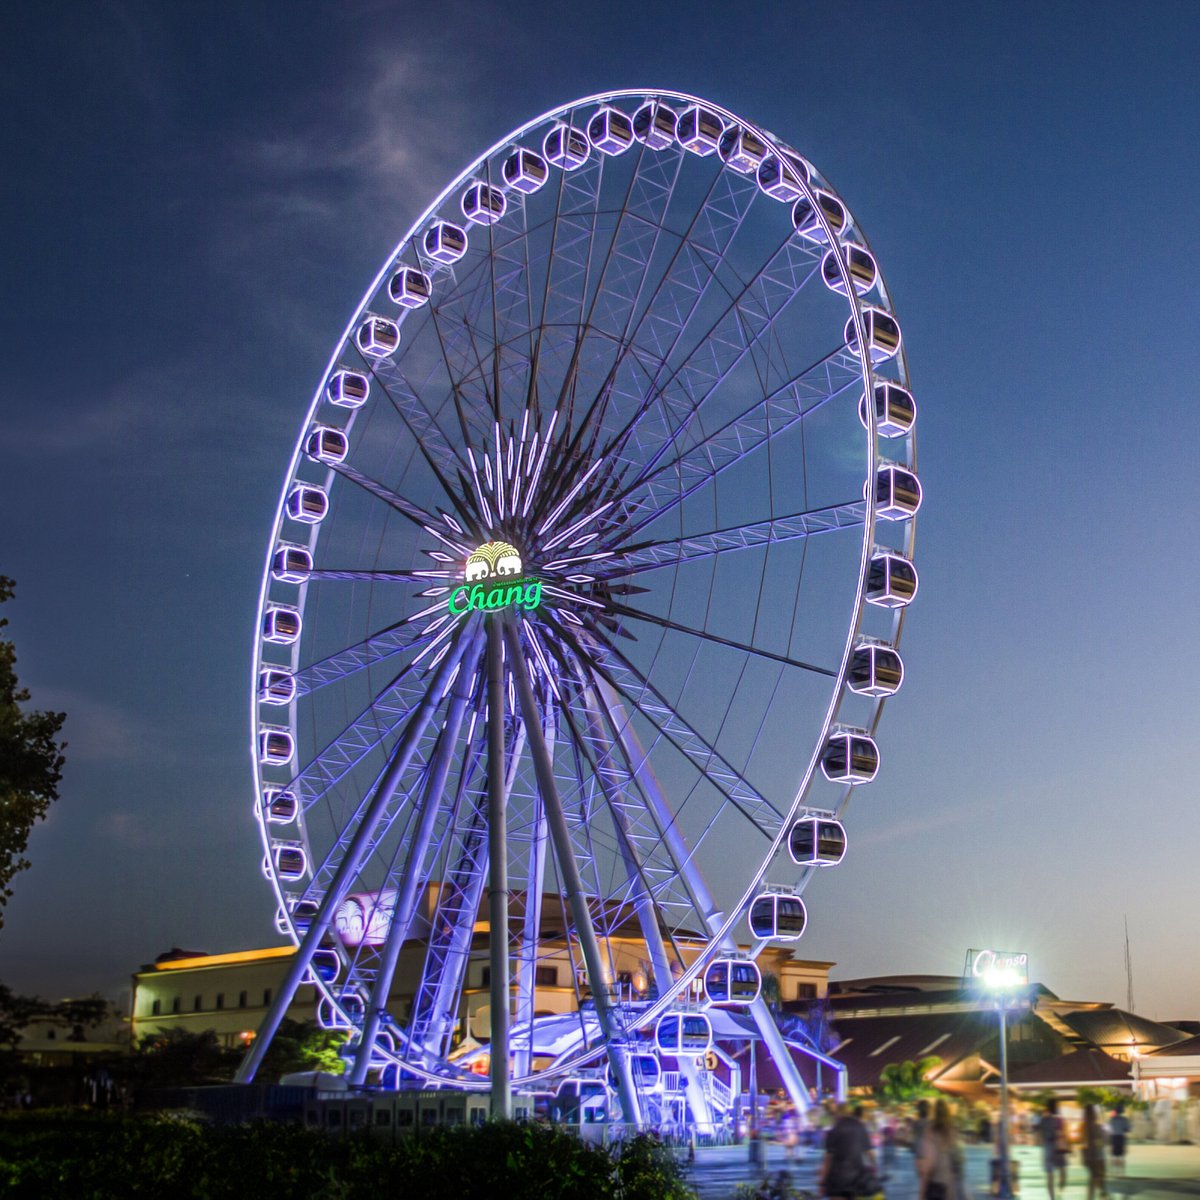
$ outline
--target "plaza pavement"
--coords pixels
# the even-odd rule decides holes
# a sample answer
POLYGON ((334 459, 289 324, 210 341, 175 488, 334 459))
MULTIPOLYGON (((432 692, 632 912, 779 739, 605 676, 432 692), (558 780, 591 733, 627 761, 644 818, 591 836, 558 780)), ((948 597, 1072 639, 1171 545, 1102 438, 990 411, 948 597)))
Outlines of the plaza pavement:
MULTIPOLYGON (((1115 1200, 1180 1200, 1184 1197, 1200 1197, 1200 1145, 1135 1144, 1130 1147, 1125 1178, 1109 1179, 1109 1194, 1115 1200)), ((700 1148, 689 1172, 689 1182, 703 1200, 729 1200, 739 1184, 752 1182, 756 1177, 748 1162, 748 1148, 744 1145, 700 1148)), ((1038 1148, 1018 1145, 1013 1154, 1020 1165, 1019 1200, 1049 1200, 1038 1148)), ((971 1200, 985 1200, 990 1194, 988 1183, 992 1147, 966 1146, 967 1184, 971 1200)), ((901 1150, 891 1177, 885 1184, 886 1200, 918 1200, 911 1154, 901 1150)), ((814 1193, 819 1151, 801 1149, 791 1169, 792 1186, 814 1193)), ((1056 1200, 1087 1200, 1086 1175, 1077 1152, 1072 1154, 1066 1190, 1056 1189, 1056 1200)), ((783 1146, 769 1142, 765 1146, 767 1171, 773 1176, 786 1166, 783 1146)))

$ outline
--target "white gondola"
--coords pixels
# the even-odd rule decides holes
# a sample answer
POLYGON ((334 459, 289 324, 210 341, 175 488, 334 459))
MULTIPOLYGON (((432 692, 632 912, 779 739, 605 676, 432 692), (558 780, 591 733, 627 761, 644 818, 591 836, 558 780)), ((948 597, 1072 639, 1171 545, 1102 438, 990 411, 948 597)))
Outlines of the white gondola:
MULTIPOLYGON (((647 1092, 656 1090, 662 1082, 661 1064, 656 1053, 628 1053, 628 1060, 635 1087, 639 1092, 647 1092)), ((606 1084, 610 1091, 617 1091, 616 1073, 610 1061, 606 1071, 606 1084)))
POLYGON ((691 105, 680 113, 677 124, 676 135, 679 142, 689 152, 702 156, 709 156, 718 150, 724 131, 724 123, 717 114, 699 105, 691 105))
POLYGON ((307 437, 305 444, 305 452, 308 457, 316 461, 332 464, 343 462, 348 454, 348 438, 344 431, 328 426, 316 426, 307 437))
POLYGON ((794 204, 792 212, 792 223, 796 235, 806 240, 819 243, 828 242, 829 238, 818 214, 823 215, 835 237, 840 236, 849 225, 848 214, 842 202, 831 193, 817 188, 814 193, 815 202, 806 195, 802 195, 794 204))
POLYGON ((289 902, 291 909, 291 922, 297 934, 304 936, 308 931, 313 920, 317 917, 319 909, 317 902, 310 900, 289 898, 289 902))
POLYGON ((465 217, 471 222, 481 225, 492 225, 499 221, 505 214, 507 202, 503 192, 498 188, 482 182, 476 182, 469 187, 461 198, 460 207, 465 217))
POLYGON ((761 974, 756 963, 750 960, 738 959, 716 959, 707 968, 704 975, 704 992, 710 1004, 718 1007, 750 1004, 759 996, 761 989, 761 974))
POLYGON ((727 166, 743 174, 754 175, 767 156, 768 150, 766 143, 754 132, 733 124, 727 129, 721 139, 719 150, 720 156, 727 166))
POLYGON ((288 882, 298 881, 307 873, 308 867, 307 853, 300 842, 272 842, 271 847, 271 854, 278 876, 288 882))
POLYGON ((880 758, 877 745, 871 736, 861 729, 834 729, 828 738, 822 754, 821 771, 829 781, 842 784, 857 784, 873 781, 878 771, 880 758))
POLYGON ((313 485, 297 483, 293 486, 288 495, 285 508, 288 517, 300 523, 315 524, 323 520, 328 511, 328 497, 324 490, 313 485))
POLYGON ((878 517, 885 520, 904 520, 915 514, 919 509, 922 499, 922 489, 918 478, 913 472, 897 464, 884 462, 877 471, 875 493, 878 517))
POLYGON ((589 141, 596 150, 608 156, 616 156, 627 150, 633 145, 634 139, 632 121, 623 111, 609 107, 602 107, 589 121, 587 129, 589 141))
POLYGON ((917 572, 910 560, 893 551, 877 551, 872 557, 869 568, 866 595, 868 602, 880 607, 895 609, 907 606, 915 597, 919 583, 917 572))
POLYGON ((313 952, 309 964, 308 973, 310 980, 317 980, 329 984, 336 980, 340 972, 341 964, 340 959, 336 951, 326 948, 319 948, 313 952))
POLYGON ((676 1057, 688 1057, 706 1053, 712 1047, 713 1035, 711 1020, 705 1013, 684 1013, 668 1012, 661 1016, 656 1024, 655 1042, 659 1052, 676 1057))
POLYGON ((277 548, 272 558, 272 577, 280 583, 299 584, 306 581, 313 568, 312 553, 305 547, 285 542, 277 548))
POLYGON ((445 265, 451 265, 463 257, 467 248, 467 235, 462 228, 445 221, 437 221, 426 230, 423 240, 424 253, 432 260, 445 265))
POLYGON ((589 155, 589 144, 584 132, 575 127, 557 123, 547 134, 543 142, 543 153, 546 160, 552 164, 566 171, 573 171, 585 163, 589 155))
MULTIPOLYGON (((902 338, 900 327, 892 315, 881 309, 871 307, 864 309, 862 314, 866 328, 871 363, 878 363, 894 357, 899 351, 902 338)), ((848 350, 858 353, 858 338, 852 316, 845 326, 844 335, 848 350)))
POLYGON ((893 648, 874 642, 864 642, 854 649, 848 671, 847 683, 851 691, 857 694, 875 697, 885 697, 895 694, 903 682, 903 664, 899 655, 893 648))
POLYGON ((289 824, 296 819, 299 809, 296 793, 288 789, 265 788, 262 795, 262 813, 268 824, 289 824))
POLYGON ((758 187, 767 195, 782 202, 793 203, 804 194, 801 180, 807 183, 811 178, 811 169, 805 161, 798 156, 786 153, 769 154, 759 166, 757 173, 758 187))
POLYGON ((526 148, 517 148, 504 162, 502 172, 506 185, 525 194, 536 193, 547 181, 549 172, 546 162, 540 155, 526 148))
MULTIPOLYGON (((914 398, 908 390, 890 381, 876 382, 873 390, 877 432, 880 437, 891 438, 903 436, 911 430, 915 422, 916 410, 914 398)), ((867 426, 866 396, 864 392, 859 404, 859 416, 863 426, 867 426)))
POLYGON ((290 704, 295 697, 296 685, 293 675, 277 668, 267 668, 259 672, 257 695, 259 702, 274 706, 284 706, 290 704))
POLYGON ((417 309, 428 303, 432 293, 432 285, 429 275, 411 266, 402 266, 390 279, 388 287, 389 295, 393 302, 406 309, 417 309))
MULTIPOLYGON (((878 270, 875 258, 865 249, 852 243, 841 247, 840 252, 856 293, 862 295, 871 290, 878 281, 878 270)), ((832 248, 825 254, 822 264, 822 276, 827 288, 846 296, 846 287, 838 264, 839 248, 832 248)))
POLYGON ((293 759, 295 751, 294 740, 289 730, 275 727, 263 727, 259 733, 259 759, 261 764, 268 766, 284 766, 293 759))
POLYGON ((749 928, 756 938, 782 942, 798 941, 804 933, 807 923, 807 910, 802 900, 798 895, 767 891, 757 895, 752 901, 748 913, 749 928))
POLYGON ((302 624, 300 611, 292 606, 274 605, 268 607, 263 617, 263 640, 269 643, 283 645, 294 643, 300 635, 302 624))
POLYGON ((653 150, 663 150, 674 144, 678 118, 676 112, 668 106, 658 101, 649 101, 637 110, 633 120, 633 130, 635 138, 653 150))
POLYGON ((365 1011, 365 1006, 361 996, 353 992, 344 992, 339 996, 336 1006, 328 997, 322 996, 317 1007, 317 1023, 321 1028, 329 1030, 340 1030, 356 1028, 360 1024, 365 1011))
POLYGON ((394 353, 400 342, 400 331, 398 325, 387 318, 369 314, 360 324, 355 336, 356 344, 363 354, 370 357, 381 358, 387 357, 394 353))
POLYGON ((847 842, 845 829, 841 822, 830 814, 810 813, 799 819, 789 832, 789 853, 794 863, 800 866, 830 866, 839 864, 845 856, 847 842))
POLYGON ((332 375, 327 385, 326 394, 331 403, 340 407, 352 409, 360 407, 368 398, 370 389, 369 380, 365 374, 342 367, 332 375))

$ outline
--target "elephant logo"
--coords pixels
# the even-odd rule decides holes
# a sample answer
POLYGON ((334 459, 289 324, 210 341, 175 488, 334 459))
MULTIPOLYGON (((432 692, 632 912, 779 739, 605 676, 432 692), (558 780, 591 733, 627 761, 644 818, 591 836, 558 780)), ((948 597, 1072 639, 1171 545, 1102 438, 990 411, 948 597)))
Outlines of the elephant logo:
POLYGON ((499 576, 518 576, 522 570, 522 561, 516 548, 505 542, 491 540, 478 548, 469 557, 466 564, 465 581, 471 583, 499 576))
POLYGON ((541 580, 522 578, 523 564, 518 550, 508 542, 490 541, 477 548, 467 559, 464 574, 464 583, 451 591, 447 602, 450 615, 459 616, 472 611, 492 611, 516 606, 531 612, 541 604, 542 585, 541 580))

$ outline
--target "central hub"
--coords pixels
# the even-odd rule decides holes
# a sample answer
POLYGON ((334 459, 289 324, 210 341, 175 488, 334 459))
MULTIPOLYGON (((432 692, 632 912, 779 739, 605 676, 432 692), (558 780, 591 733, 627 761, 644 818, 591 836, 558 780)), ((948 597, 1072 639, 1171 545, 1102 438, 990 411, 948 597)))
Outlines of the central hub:
POLYGON ((524 575, 521 554, 512 544, 502 541, 489 541, 478 547, 467 559, 464 571, 464 583, 453 589, 448 597, 448 608, 451 615, 459 616, 471 611, 495 611, 511 607, 533 610, 541 604, 542 582, 524 575))

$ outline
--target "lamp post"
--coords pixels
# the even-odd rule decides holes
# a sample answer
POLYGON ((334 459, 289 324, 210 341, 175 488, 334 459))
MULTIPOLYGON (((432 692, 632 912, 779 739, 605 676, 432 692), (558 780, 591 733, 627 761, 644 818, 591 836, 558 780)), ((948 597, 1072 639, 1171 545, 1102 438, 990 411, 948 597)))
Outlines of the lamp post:
POLYGON ((999 1161, 996 1193, 1000 1200, 1010 1200, 1013 1196, 1009 1159, 1009 1110, 1008 1087, 1007 1038, 1006 1018, 1008 995, 1002 991, 996 996, 999 1013, 1001 1086, 1000 1117, 997 1141, 997 1149, 999 1161))

